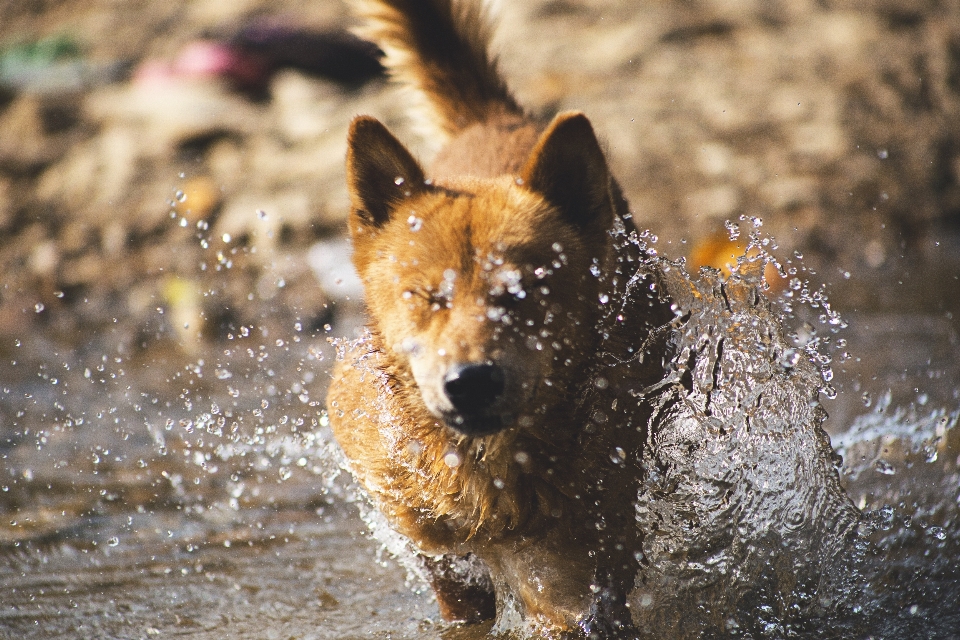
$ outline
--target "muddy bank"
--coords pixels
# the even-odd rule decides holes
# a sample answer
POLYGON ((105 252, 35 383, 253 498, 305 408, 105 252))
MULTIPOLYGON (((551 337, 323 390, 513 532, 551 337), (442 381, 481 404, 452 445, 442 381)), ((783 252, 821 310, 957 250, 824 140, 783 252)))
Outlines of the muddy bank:
MULTIPOLYGON (((314 34, 351 25, 340 3, 172 3, 131 3, 58 3, 55 7, 9 2, 0 10, 3 69, 0 105, 0 314, 4 353, 24 333, 39 332, 66 346, 83 342, 81 336, 119 325, 131 339, 166 328, 178 341, 221 340, 231 326, 283 317, 323 326, 323 304, 339 293, 318 287, 306 252, 318 239, 339 236, 346 205, 342 164, 346 124, 358 111, 377 115, 425 155, 430 153, 405 120, 402 96, 381 81, 362 75, 347 83, 287 65, 268 72, 242 60, 218 69, 197 43, 230 43, 252 25, 267 23, 314 34), (158 317, 157 307, 178 309, 194 325, 185 335, 178 322, 158 317)), ((958 50, 960 17, 954 8, 908 2, 848 2, 817 5, 797 0, 770 5, 689 3, 531 2, 503 6, 499 38, 504 68, 521 99, 538 112, 577 107, 589 113, 607 144, 640 226, 654 229, 667 253, 680 257, 742 215, 762 218, 784 258, 799 250, 819 281, 833 284, 835 306, 845 309, 957 312, 958 269, 958 50)))

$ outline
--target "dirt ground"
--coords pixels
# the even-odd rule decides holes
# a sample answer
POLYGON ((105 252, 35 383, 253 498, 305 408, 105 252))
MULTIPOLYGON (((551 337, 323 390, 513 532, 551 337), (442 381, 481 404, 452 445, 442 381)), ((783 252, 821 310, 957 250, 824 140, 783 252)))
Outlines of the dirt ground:
MULTIPOLYGON (((379 116, 426 159, 432 151, 405 119, 403 95, 381 78, 350 76, 352 51, 324 63, 321 45, 352 22, 342 2, 79 0, 4 0, 0 10, 0 355, 11 356, 26 335, 68 352, 106 335, 128 353, 159 350, 192 355, 213 347, 243 326, 293 325, 317 332, 335 315, 328 303, 358 294, 342 270, 347 250, 341 237, 346 204, 342 165, 348 121, 359 112, 379 116), (256 24, 282 25, 289 32, 319 37, 298 48, 299 62, 246 74, 195 72, 197 43, 235 42, 238 34, 256 24)), ((956 329, 960 281, 960 1, 906 0, 659 0, 646 2, 529 0, 497 3, 500 22, 497 43, 504 69, 522 102, 537 114, 581 108, 593 118, 641 226, 658 235, 661 253, 680 258, 724 231, 724 223, 760 218, 774 256, 803 264, 811 291, 826 282, 833 306, 842 311, 931 312, 956 329)))

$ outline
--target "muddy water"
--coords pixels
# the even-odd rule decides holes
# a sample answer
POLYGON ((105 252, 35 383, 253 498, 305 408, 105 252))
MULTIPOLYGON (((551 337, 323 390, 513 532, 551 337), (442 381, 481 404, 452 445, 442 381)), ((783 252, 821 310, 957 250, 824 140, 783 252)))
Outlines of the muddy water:
POLYGON ((0 575, 0 588, 4 594, 0 625, 5 637, 113 638, 187 636, 205 638, 364 638, 393 633, 395 637, 431 637, 431 603, 405 586, 403 573, 394 565, 374 562, 374 546, 363 535, 365 528, 352 511, 333 507, 322 516, 306 511, 251 509, 242 514, 205 513, 186 516, 174 512, 91 517, 60 539, 5 551, 0 575))
POLYGON ((186 357, 175 345, 160 342, 132 357, 91 346, 90 352, 50 353, 51 345, 23 340, 13 349, 4 380, 0 499, 0 637, 131 638, 172 636, 260 638, 435 637, 435 605, 393 560, 380 554, 358 515, 350 482, 341 476, 319 413, 328 358, 326 334, 303 335, 291 326, 289 335, 265 338, 260 331, 238 330, 227 348, 186 357))
MULTIPOLYGON (((334 354, 327 337, 350 332, 353 321, 347 313, 331 330, 237 328, 221 344, 183 348, 164 338, 143 341, 137 349, 112 336, 93 336, 81 346, 68 348, 31 335, 4 346, 0 398, 0 637, 394 638, 485 637, 488 628, 454 629, 443 626, 428 592, 372 539, 358 514, 356 490, 341 471, 321 410, 326 376, 334 354)), ((720 521, 709 522, 710 496, 700 475, 672 479, 671 493, 709 499, 686 503, 646 501, 641 518, 651 530, 646 573, 633 601, 654 629, 678 637, 812 637, 954 638, 960 626, 960 439, 957 427, 958 350, 952 326, 937 315, 863 313, 844 332, 830 334, 838 399, 824 403, 836 416, 826 424, 844 461, 840 475, 852 502, 865 516, 843 505, 850 523, 843 555, 831 552, 797 521, 748 511, 755 529, 786 523, 804 534, 779 538, 792 548, 695 548, 696 537, 720 521), (816 563, 834 579, 830 601, 809 603, 801 576, 816 563), (675 516, 653 524, 650 513, 666 504, 675 516), (763 584, 790 585, 780 597, 763 584), (719 575, 739 571, 733 583, 723 583, 719 575), (674 601, 655 600, 663 592, 674 594, 674 601), (760 559, 773 571, 756 570, 760 559), (716 610, 734 612, 717 620, 716 610), (769 600, 749 602, 758 593, 769 600)), ((822 500, 823 491, 795 466, 789 454, 754 460, 718 446, 699 459, 700 469, 715 467, 723 456, 747 469, 736 477, 773 484, 797 472, 792 488, 809 497, 809 509, 847 504, 841 495, 822 500)), ((691 436, 675 433, 660 442, 659 456, 691 436)), ((649 496, 666 496, 665 486, 650 486, 649 496)), ((715 513, 729 513, 730 505, 717 505, 715 513)), ((750 503, 733 498, 741 513, 750 503)))

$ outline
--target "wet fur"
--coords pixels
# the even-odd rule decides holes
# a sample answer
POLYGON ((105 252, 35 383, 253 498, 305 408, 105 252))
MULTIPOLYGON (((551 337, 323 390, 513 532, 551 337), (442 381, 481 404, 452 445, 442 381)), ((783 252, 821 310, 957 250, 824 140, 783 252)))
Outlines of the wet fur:
POLYGON ((564 112, 547 124, 525 116, 509 93, 488 50, 488 29, 478 5, 444 0, 358 2, 371 34, 386 52, 390 72, 425 96, 444 146, 428 172, 375 118, 358 117, 350 128, 347 164, 355 265, 364 285, 369 316, 368 335, 345 348, 327 398, 332 427, 355 475, 390 522, 419 548, 445 618, 474 621, 493 616, 494 590, 502 606, 511 594, 529 623, 544 633, 631 637, 630 614, 624 603, 637 573, 642 536, 633 519, 641 456, 651 411, 638 391, 662 378, 661 364, 665 349, 654 330, 672 318, 635 243, 629 242, 629 213, 586 116, 564 112), (494 363, 504 371, 504 390, 483 420, 501 426, 490 435, 467 435, 457 428, 458 413, 444 394, 444 376, 458 363, 494 363), (479 558, 490 576, 457 573, 457 558, 479 558))

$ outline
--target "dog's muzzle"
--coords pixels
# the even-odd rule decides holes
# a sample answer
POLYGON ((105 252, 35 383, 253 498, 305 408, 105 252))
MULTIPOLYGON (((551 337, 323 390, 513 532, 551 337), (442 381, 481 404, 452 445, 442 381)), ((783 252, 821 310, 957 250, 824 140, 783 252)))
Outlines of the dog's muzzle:
POLYGON ((497 432, 506 426, 504 416, 497 410, 505 388, 505 377, 503 369, 499 365, 488 363, 461 363, 451 366, 444 377, 443 384, 444 393, 455 411, 443 416, 447 425, 465 435, 474 436, 486 435, 497 432))

